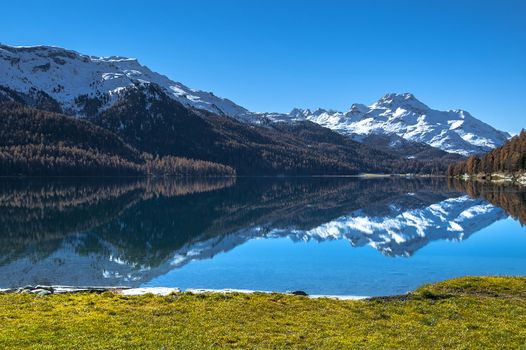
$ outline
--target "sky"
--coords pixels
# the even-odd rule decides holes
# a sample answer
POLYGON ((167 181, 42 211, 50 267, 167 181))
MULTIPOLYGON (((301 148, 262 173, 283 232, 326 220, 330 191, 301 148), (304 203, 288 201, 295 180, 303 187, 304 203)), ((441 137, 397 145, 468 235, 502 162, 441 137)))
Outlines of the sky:
POLYGON ((330 0, 276 1, 272 0, 112 1, 40 1, 24 0, 5 3, 0 24, 0 42, 9 45, 54 45, 97 56, 119 55, 138 58, 140 63, 190 87, 213 92, 253 111, 289 112, 293 107, 337 109, 345 112, 354 103, 370 104, 389 92, 411 92, 424 103, 435 109, 465 109, 478 118, 500 129, 516 133, 526 125, 526 0, 427 0, 384 0, 342 1, 330 0))

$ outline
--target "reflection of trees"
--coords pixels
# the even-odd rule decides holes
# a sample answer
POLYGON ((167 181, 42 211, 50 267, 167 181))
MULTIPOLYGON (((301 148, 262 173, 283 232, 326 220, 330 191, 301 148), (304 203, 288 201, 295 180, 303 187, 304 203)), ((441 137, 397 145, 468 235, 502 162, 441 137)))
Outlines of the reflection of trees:
POLYGON ((163 196, 178 196, 214 190, 231 185, 235 182, 235 178, 216 178, 191 181, 183 179, 151 179, 143 178, 115 179, 110 178, 102 180, 93 179, 49 181, 35 180, 5 180, 0 183, 0 262, 22 254, 27 255, 26 247, 32 243, 37 244, 30 256, 37 259, 47 256, 59 247, 63 238, 70 234, 91 230, 119 217, 128 208, 143 200, 163 196))
POLYGON ((211 191, 233 185, 235 178, 217 178, 198 178, 194 179, 182 178, 116 178, 98 179, 90 178, 84 179, 58 180, 52 181, 11 179, 0 182, 0 207, 7 207, 28 208, 39 209, 54 208, 64 210, 69 207, 76 207, 84 205, 93 205, 99 202, 118 197, 135 190, 141 191, 144 200, 158 195, 169 196, 185 195, 193 193, 211 191))
POLYGON ((391 178, 369 179, 339 178, 308 178, 304 179, 290 179, 274 180, 264 179, 239 181, 239 185, 228 189, 229 196, 221 199, 223 214, 216 219, 213 226, 207 231, 228 233, 240 229, 248 223, 257 225, 303 229, 311 229, 352 211, 360 209, 373 215, 381 216, 389 211, 389 205, 401 200, 401 205, 416 208, 428 205, 430 201, 439 201, 449 197, 445 192, 449 191, 445 182, 434 179, 409 179, 391 178), (399 196, 408 193, 416 193, 416 196, 409 199, 399 196))
POLYGON ((126 179, 39 181, 17 180, 4 181, 0 186, 0 264, 23 257, 39 260, 48 256, 66 242, 73 242, 77 254, 103 256, 110 254, 107 250, 109 246, 122 260, 145 266, 158 266, 183 246, 234 233, 249 227, 262 227, 262 234, 274 228, 310 230, 352 212, 371 217, 389 217, 403 211, 423 208, 466 192, 473 197, 482 197, 525 222, 525 194, 509 186, 478 183, 447 182, 442 179, 411 179, 391 178, 369 179, 341 178, 238 178, 236 185, 233 178, 223 178, 194 180, 184 179, 150 179, 130 178, 126 179))
POLYGON ((463 181, 456 179, 449 179, 449 184, 450 188, 468 193, 472 198, 482 198, 494 205, 503 209, 514 218, 518 220, 522 225, 526 225, 526 191, 517 186, 510 183, 498 183, 487 181, 463 181))

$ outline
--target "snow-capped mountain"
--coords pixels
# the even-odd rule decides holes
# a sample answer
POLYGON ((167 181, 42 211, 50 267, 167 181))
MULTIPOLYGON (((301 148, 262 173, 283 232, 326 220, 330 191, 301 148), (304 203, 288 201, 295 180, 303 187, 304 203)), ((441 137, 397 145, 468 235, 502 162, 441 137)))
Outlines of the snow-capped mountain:
POLYGON ((165 76, 152 71, 139 63, 136 59, 116 56, 108 57, 97 57, 85 55, 61 48, 46 46, 24 47, 16 47, 0 45, 0 85, 18 92, 30 94, 36 91, 43 91, 61 104, 64 112, 80 115, 84 114, 83 107, 86 99, 98 99, 100 103, 99 109, 104 109, 111 106, 126 89, 140 83, 154 83, 158 85, 171 97, 186 106, 207 110, 214 113, 239 118, 248 113, 247 110, 227 99, 217 97, 212 93, 192 89, 178 82, 174 82, 165 76))
MULTIPOLYGON (((416 99, 412 94, 388 94, 372 105, 354 104, 348 112, 320 109, 313 111, 306 109, 295 109, 289 113, 254 113, 227 99, 218 97, 212 93, 192 89, 161 74, 154 72, 139 63, 136 59, 116 56, 106 57, 95 57, 56 47, 45 46, 19 47, 0 45, 0 99, 7 97, 13 99, 12 93, 23 94, 22 99, 41 99, 43 94, 57 102, 62 112, 79 116, 92 116, 109 108, 131 88, 144 84, 156 84, 168 96, 188 107, 206 110, 216 114, 227 116, 247 123, 260 124, 279 122, 311 121, 345 135, 350 135, 358 142, 371 135, 385 135, 402 138, 408 141, 429 145, 447 152, 465 155, 483 153, 502 144, 511 136, 507 133, 497 130, 461 110, 440 111, 432 109, 416 99)), ((390 147, 397 148, 395 141, 390 147)))
MULTIPOLYGON (((314 111, 306 109, 294 109, 287 115, 292 120, 308 120, 314 122, 343 134, 350 135, 358 141, 365 136, 373 134, 388 135, 396 135, 406 140, 423 143, 442 150, 467 156, 473 154, 483 153, 501 145, 511 136, 509 133, 500 131, 475 118, 468 112, 461 110, 440 111, 432 109, 417 99, 411 93, 397 94, 392 93, 384 96, 372 105, 353 104, 349 111, 345 113, 331 110, 318 109, 314 111)), ((283 116, 275 120, 284 120, 283 116)))

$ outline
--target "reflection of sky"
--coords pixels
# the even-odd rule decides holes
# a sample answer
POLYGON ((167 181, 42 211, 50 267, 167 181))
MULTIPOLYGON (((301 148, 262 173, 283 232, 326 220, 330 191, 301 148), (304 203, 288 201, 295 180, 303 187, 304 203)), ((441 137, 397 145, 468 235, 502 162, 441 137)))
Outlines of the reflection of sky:
POLYGON ((260 239, 252 240, 225 253, 219 254, 212 259, 194 261, 148 282, 144 286, 170 286, 184 288, 231 288, 280 291, 301 289, 313 294, 368 295, 380 295, 404 293, 423 284, 466 275, 526 275, 526 228, 521 227, 519 223, 511 219, 496 222, 474 234, 464 241, 434 241, 416 252, 413 257, 386 257, 370 246, 358 248, 351 248, 350 243, 344 240, 321 242, 293 242, 287 238, 275 239, 260 239))

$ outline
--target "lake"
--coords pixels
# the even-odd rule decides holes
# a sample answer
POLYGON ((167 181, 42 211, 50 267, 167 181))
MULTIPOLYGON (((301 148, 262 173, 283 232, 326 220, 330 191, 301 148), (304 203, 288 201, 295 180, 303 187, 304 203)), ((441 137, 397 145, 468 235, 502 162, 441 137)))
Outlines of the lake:
POLYGON ((0 288, 39 284, 82 286, 110 286, 202 288, 220 289, 229 288, 280 292, 302 290, 310 294, 368 296, 401 294, 424 284, 464 275, 526 275, 526 202, 526 190, 514 186, 459 182, 436 178, 270 178, 162 179, 6 179, 0 180, 0 288))

